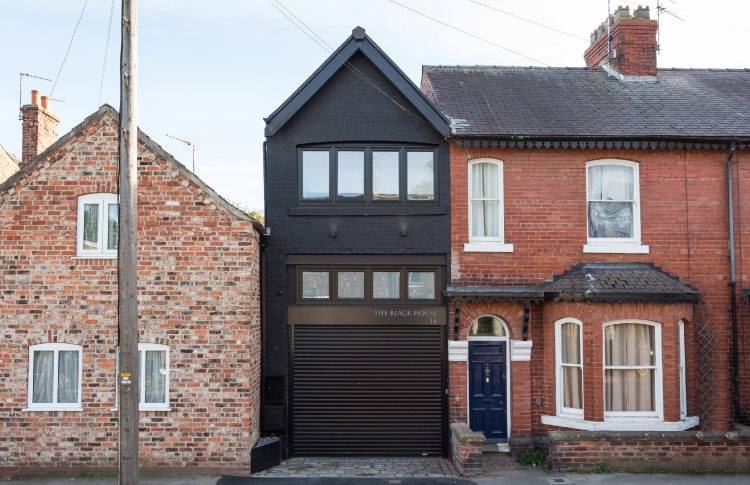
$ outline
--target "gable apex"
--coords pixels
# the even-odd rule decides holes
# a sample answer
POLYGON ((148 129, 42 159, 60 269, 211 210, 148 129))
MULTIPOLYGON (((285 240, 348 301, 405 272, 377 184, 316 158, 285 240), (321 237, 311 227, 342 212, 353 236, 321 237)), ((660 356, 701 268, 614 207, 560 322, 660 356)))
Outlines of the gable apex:
POLYGON ((387 55, 375 44, 362 27, 356 27, 349 38, 336 50, 325 61, 284 103, 266 118, 265 136, 270 137, 277 133, 312 97, 328 81, 344 66, 355 53, 360 52, 381 71, 390 82, 406 97, 417 110, 441 135, 445 136, 450 133, 450 121, 387 55))

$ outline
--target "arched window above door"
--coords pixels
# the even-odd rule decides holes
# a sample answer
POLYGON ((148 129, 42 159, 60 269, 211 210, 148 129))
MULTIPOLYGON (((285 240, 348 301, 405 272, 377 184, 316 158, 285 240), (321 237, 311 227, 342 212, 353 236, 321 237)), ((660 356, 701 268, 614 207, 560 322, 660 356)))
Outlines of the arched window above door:
POLYGON ((471 337, 507 337, 507 332, 504 324, 501 319, 495 316, 487 315, 489 316, 482 316, 473 322, 469 329, 468 336, 471 337))

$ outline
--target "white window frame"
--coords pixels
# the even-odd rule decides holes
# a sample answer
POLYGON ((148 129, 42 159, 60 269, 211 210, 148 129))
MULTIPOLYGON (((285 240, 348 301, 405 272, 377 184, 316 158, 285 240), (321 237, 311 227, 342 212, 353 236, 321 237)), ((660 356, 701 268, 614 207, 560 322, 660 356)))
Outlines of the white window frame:
POLYGON ((602 358, 602 388, 605 394, 606 394, 606 370, 611 369, 624 369, 643 368, 654 369, 655 375, 654 391, 655 411, 606 411, 606 395, 605 395, 603 400, 604 412, 604 421, 628 420, 629 421, 641 419, 648 420, 664 420, 663 405, 662 358, 661 324, 654 322, 645 320, 633 319, 624 319, 607 322, 602 325, 602 341, 603 345, 602 358), (606 327, 619 324, 629 324, 629 323, 646 325, 654 327, 655 357, 655 365, 651 366, 606 366, 606 327))
POLYGON ((468 232, 469 242, 464 244, 464 252, 513 252, 513 244, 505 244, 504 233, 504 166, 503 161, 489 158, 480 158, 472 160, 468 164, 468 185, 467 189, 468 211, 468 232), (472 236, 472 200, 487 200, 485 199, 472 199, 472 169, 474 164, 486 164, 484 163, 497 165, 499 178, 499 208, 498 212, 499 222, 499 233, 498 237, 484 237, 472 236))
POLYGON ((28 385, 28 407, 23 411, 82 411, 82 347, 77 345, 60 343, 46 343, 30 346, 29 350, 28 385), (53 400, 57 402, 58 394, 58 357, 60 351, 77 351, 79 356, 78 369, 78 403, 33 403, 33 396, 34 353, 39 351, 54 351, 53 366, 53 400))
MULTIPOLYGON (((145 343, 139 343, 138 347, 140 367, 141 371, 145 369, 145 351, 166 351, 166 368, 167 370, 165 384, 165 403, 145 403, 145 380, 139 375, 139 411, 170 411, 170 362, 169 347, 165 345, 145 343)), ((119 387, 120 383, 119 358, 119 347, 117 347, 116 356, 116 377, 117 381, 116 385, 115 404, 112 410, 117 411, 119 404, 119 387)))
POLYGON ((470 420, 471 412, 469 403, 471 397, 469 389, 470 375, 470 367, 468 351, 468 341, 495 341, 506 342, 506 364, 505 368, 506 376, 506 397, 507 401, 506 405, 507 411, 506 426, 508 438, 512 437, 511 430, 511 421, 512 412, 511 405, 512 401, 511 390, 511 346, 510 335, 508 326, 504 320, 496 315, 492 314, 483 314, 475 319, 469 327, 467 331, 467 350, 465 362, 467 363, 466 385, 467 421, 466 425, 470 426, 470 420), (476 324, 478 325, 478 320, 485 317, 491 317, 499 320, 503 328, 504 336, 481 336, 477 335, 473 336, 470 335, 471 327, 476 324))
POLYGON ((587 243, 583 248, 583 253, 618 253, 645 254, 649 253, 649 247, 641 245, 641 222, 639 165, 637 162, 615 159, 601 159, 587 162, 585 167, 586 185, 585 201, 587 243), (634 237, 630 238, 594 238, 590 237, 589 218, 589 171, 590 167, 600 165, 614 165, 625 166, 633 168, 634 186, 633 215, 634 237))
POLYGON ((110 193, 95 193, 83 195, 78 197, 77 211, 77 229, 76 252, 77 258, 94 259, 117 259, 118 255, 118 249, 110 250, 106 248, 108 224, 108 207, 114 204, 119 206, 119 195, 110 193), (84 217, 84 205, 99 203, 99 219, 98 223, 99 235, 99 249, 94 250, 90 249, 84 249, 83 245, 84 217))
POLYGON ((687 418, 687 404, 686 381, 686 372, 685 341, 685 336, 684 332, 685 328, 684 321, 680 320, 678 324, 679 338, 679 369, 680 391, 680 413, 681 419, 687 418))
POLYGON ((585 393, 582 392, 582 409, 570 408, 564 407, 564 385, 562 367, 563 369, 562 356, 562 346, 561 333, 562 325, 569 323, 577 324, 579 326, 580 365, 570 364, 565 365, 581 368, 583 378, 583 326, 582 321, 572 318, 563 318, 555 322, 555 344, 556 374, 556 393, 557 403, 556 408, 558 416, 565 416, 583 419, 584 413, 585 393))

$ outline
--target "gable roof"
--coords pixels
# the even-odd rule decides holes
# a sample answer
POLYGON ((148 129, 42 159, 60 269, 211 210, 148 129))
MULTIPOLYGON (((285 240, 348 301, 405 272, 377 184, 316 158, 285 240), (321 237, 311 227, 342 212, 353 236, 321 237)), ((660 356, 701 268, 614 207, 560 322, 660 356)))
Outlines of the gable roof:
POLYGON ((17 165, 20 165, 21 161, 21 159, 20 158, 4 149, 4 148, 1 144, 0 147, 0 151, 4 152, 9 158, 9 159, 17 165))
MULTIPOLYGON (((106 113, 116 120, 119 120, 119 113, 108 104, 104 104, 95 112, 45 150, 2 183, 0 183, 0 193, 9 190, 29 172, 72 139, 78 135, 87 127, 106 113)), ((189 180, 193 182, 203 191, 215 200, 225 209, 240 220, 260 224, 249 215, 233 206, 160 146, 138 128, 138 140, 148 150, 164 159, 173 166, 189 180)), ((256 227, 259 232, 263 232, 260 228, 256 227)))
POLYGON ((453 136, 457 138, 490 137, 497 139, 530 139, 687 140, 695 139, 750 142, 750 69, 725 70, 659 69, 657 77, 627 78, 610 77, 603 69, 482 66, 423 66, 423 72, 442 111, 452 119, 453 136))
POLYGON ((272 136, 277 133, 282 126, 291 119, 294 114, 340 69, 345 68, 345 64, 355 53, 360 52, 366 56, 386 77, 414 106, 425 119, 439 132, 444 136, 450 133, 449 121, 443 114, 391 59, 387 56, 371 38, 365 34, 364 29, 357 27, 349 38, 278 108, 267 118, 263 118, 266 123, 265 136, 272 136))

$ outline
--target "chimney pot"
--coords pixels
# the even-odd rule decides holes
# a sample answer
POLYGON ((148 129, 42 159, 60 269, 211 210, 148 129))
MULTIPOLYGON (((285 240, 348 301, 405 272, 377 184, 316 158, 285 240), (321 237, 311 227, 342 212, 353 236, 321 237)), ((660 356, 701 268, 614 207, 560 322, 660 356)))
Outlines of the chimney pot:
POLYGON ((643 7, 639 5, 637 9, 634 12, 634 17, 637 18, 646 20, 650 20, 650 14, 649 7, 643 7))
POLYGON ((34 105, 40 105, 40 95, 38 90, 32 90, 31 95, 31 104, 34 105))
POLYGON ((623 8, 622 6, 618 6, 618 8, 615 12, 614 17, 614 23, 616 23, 622 19, 626 18, 630 18, 630 13, 629 6, 627 6, 623 8))
POLYGON ((49 97, 47 96, 41 96, 41 104, 42 108, 47 109, 49 109, 49 97))

